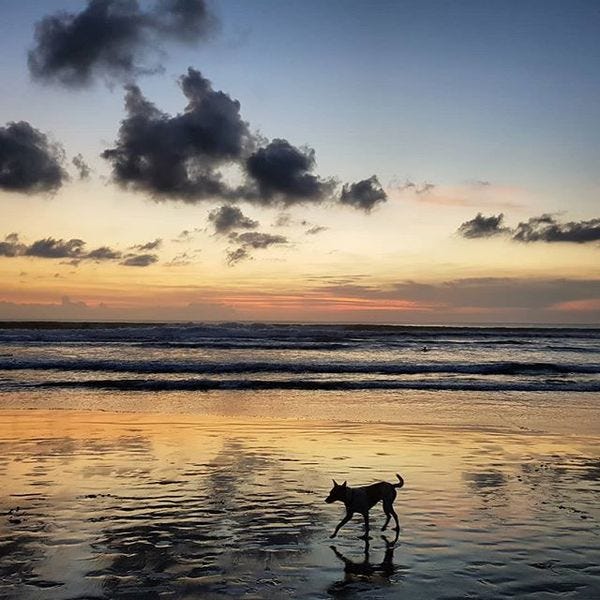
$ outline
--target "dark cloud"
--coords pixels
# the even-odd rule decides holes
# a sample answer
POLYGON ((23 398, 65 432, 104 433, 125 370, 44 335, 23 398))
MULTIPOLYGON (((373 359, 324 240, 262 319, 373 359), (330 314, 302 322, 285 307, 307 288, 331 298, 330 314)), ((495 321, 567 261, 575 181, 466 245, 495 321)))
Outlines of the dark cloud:
POLYGON ((110 260, 117 260, 121 258, 122 254, 121 252, 112 249, 106 246, 102 246, 87 253, 85 257, 87 259, 99 261, 110 260))
POLYGON ((155 25, 158 31, 179 41, 185 41, 189 43, 193 43, 210 35, 218 25, 215 15, 209 11, 205 0, 159 0, 154 13, 156 17, 155 25))
POLYGON ((246 124, 240 117, 240 104, 222 92, 213 90, 210 82, 197 71, 190 68, 187 74, 180 79, 180 85, 189 102, 184 113, 172 117, 160 111, 144 97, 138 87, 133 85, 128 86, 125 101, 127 117, 122 121, 116 146, 103 152, 102 156, 112 164, 114 180, 122 186, 149 193, 157 199, 177 199, 192 203, 207 198, 231 198, 234 194, 222 180, 216 168, 238 161, 252 147, 253 141, 246 124))
POLYGON ((82 154, 77 154, 72 160, 72 164, 76 167, 80 179, 88 179, 90 175, 91 170, 83 158, 82 154))
POLYGON ((154 254, 128 254, 120 264, 125 266, 134 267, 146 267, 152 265, 158 261, 158 256, 154 254))
POLYGON ((326 231, 330 228, 323 226, 314 226, 306 230, 305 234, 308 235, 315 235, 322 232, 326 231))
POLYGON ((234 234, 229 237, 231 239, 244 245, 244 246, 256 249, 266 248, 272 245, 282 244, 286 244, 288 241, 286 237, 279 235, 256 232, 246 232, 241 234, 234 234))
POLYGON ((553 242, 567 242, 583 244, 600 241, 600 218, 596 218, 585 221, 560 223, 551 215, 544 214, 538 217, 531 218, 526 222, 520 222, 514 231, 512 239, 522 242, 535 242, 540 241, 552 243, 553 242))
POLYGON ((246 160, 246 171, 258 189, 256 194, 248 193, 249 197, 265 204, 287 204, 307 202, 319 202, 329 197, 333 192, 335 185, 335 181, 330 179, 325 180, 320 178, 312 173, 316 165, 314 150, 309 148, 297 148, 284 139, 274 139, 267 146, 260 148, 246 160))
POLYGON ((345 184, 342 189, 340 197, 340 203, 369 212, 379 203, 387 201, 387 195, 381 186, 377 177, 374 175, 369 178, 352 184, 345 184))
POLYGON ((5 257, 14 257, 22 254, 21 250, 16 246, 18 245, 8 242, 4 241, 0 243, 0 256, 5 257))
POLYGON ((232 266, 242 260, 249 258, 251 254, 251 250, 260 249, 264 249, 274 245, 282 245, 288 243, 288 239, 284 236, 257 232, 247 232, 240 234, 234 233, 230 234, 229 239, 239 245, 239 247, 228 250, 226 259, 227 265, 232 266))
POLYGON ((62 166, 64 159, 64 154, 60 145, 51 143, 46 135, 35 129, 27 122, 22 121, 9 123, 4 127, 0 127, 0 189, 26 193, 55 191, 69 178, 62 166))
POLYGON ((459 235, 466 238, 479 238, 490 237, 500 234, 511 234, 511 240, 528 243, 541 241, 550 243, 561 242, 567 242, 583 244, 600 241, 600 218, 596 218, 585 221, 560 223, 553 215, 546 214, 528 219, 526 222, 521 222, 513 229, 503 226, 503 214, 485 217, 479 212, 475 218, 462 224, 458 229, 459 235))
POLYGON ((31 76, 39 81, 58 83, 69 86, 84 86, 90 84, 97 76, 110 80, 126 81, 140 74, 155 72, 161 68, 157 60, 163 51, 160 44, 166 39, 187 43, 203 39, 213 28, 215 20, 206 7, 204 0, 160 0, 152 10, 143 11, 136 0, 89 0, 86 7, 79 13, 60 12, 46 17, 36 24, 34 48, 29 52, 28 63, 31 76))
POLYGON ((239 208, 229 205, 225 205, 210 212, 208 218, 213 225, 216 233, 221 234, 228 233, 236 229, 254 229, 259 226, 259 222, 246 217, 239 208))
POLYGON ((135 249, 142 252, 154 250, 159 249, 162 245, 162 238, 156 238, 156 239, 148 242, 144 244, 140 244, 132 246, 131 249, 135 249))
POLYGON ((24 244, 20 243, 18 234, 14 233, 10 233, 5 237, 4 241, 0 242, 0 257, 7 257, 12 258, 23 254, 26 248, 24 244))
MULTIPOLYGON (((189 68, 187 74, 180 78, 179 83, 188 103, 183 113, 173 116, 166 114, 145 98, 137 85, 126 85, 125 104, 127 115, 121 124, 115 146, 102 152, 102 156, 111 163, 113 180, 124 187, 149 194, 157 200, 178 200, 193 203, 208 199, 219 199, 229 202, 246 201, 265 206, 288 206, 293 204, 318 203, 333 200, 337 184, 334 178, 325 179, 315 174, 315 151, 307 147, 296 147, 283 138, 268 142, 250 132, 249 124, 241 119, 239 102, 223 92, 213 90, 211 83, 199 71, 189 68), (223 168, 236 167, 243 180, 235 187, 223 179, 223 168)), ((368 180, 345 186, 340 202, 368 211, 377 203, 388 198, 374 175, 368 180)))
POLYGON ((26 248, 24 254, 28 256, 57 259, 60 258, 72 258, 77 259, 83 257, 84 253, 85 242, 80 239, 74 239, 66 240, 49 237, 34 242, 26 248))
POLYGON ((477 238, 490 237, 510 232, 509 228, 503 226, 504 215, 502 213, 485 217, 479 212, 475 218, 460 225, 458 229, 458 234, 466 238, 472 239, 477 238))
MULTIPOLYGON (((122 253, 107 246, 101 246, 90 251, 86 251, 86 242, 77 238, 66 240, 49 237, 34 241, 29 245, 22 242, 17 233, 10 233, 0 245, 0 256, 12 258, 22 256, 46 259, 67 259, 68 263, 76 266, 83 261, 116 261, 122 258, 122 253)), ((130 253, 126 258, 136 256, 130 253)))

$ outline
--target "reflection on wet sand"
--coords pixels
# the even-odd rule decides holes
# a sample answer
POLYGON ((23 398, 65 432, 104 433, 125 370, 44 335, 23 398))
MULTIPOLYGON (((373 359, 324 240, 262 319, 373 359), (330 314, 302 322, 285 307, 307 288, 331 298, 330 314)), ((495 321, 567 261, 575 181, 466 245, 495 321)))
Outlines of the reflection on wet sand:
POLYGON ((345 555, 334 546, 330 546, 336 557, 343 563, 344 579, 335 582, 328 587, 327 592, 334 597, 342 597, 355 594, 360 594, 361 591, 369 591, 372 587, 388 586, 401 579, 401 575, 393 579, 396 575, 401 573, 403 567, 394 563, 394 553, 399 536, 397 534, 394 539, 390 540, 383 536, 381 538, 385 545, 385 550, 381 562, 372 562, 370 548, 370 540, 365 540, 362 560, 355 560, 345 555))
MULTIPOLYGON (((328 596, 369 598, 426 597, 548 597, 591 598, 600 585, 599 514, 597 506, 599 442, 586 436, 553 436, 518 431, 304 421, 248 420, 192 416, 60 411, 2 411, 0 422, 0 478, 4 492, 0 500, 0 598, 79 598, 319 598, 328 596), (328 538, 340 515, 322 502, 333 475, 361 484, 390 479, 400 470, 407 485, 399 491, 395 506, 402 526, 399 539, 375 537, 364 545, 360 518, 346 525, 332 547, 328 538)), ((374 528, 383 525, 384 515, 373 511, 374 528)))

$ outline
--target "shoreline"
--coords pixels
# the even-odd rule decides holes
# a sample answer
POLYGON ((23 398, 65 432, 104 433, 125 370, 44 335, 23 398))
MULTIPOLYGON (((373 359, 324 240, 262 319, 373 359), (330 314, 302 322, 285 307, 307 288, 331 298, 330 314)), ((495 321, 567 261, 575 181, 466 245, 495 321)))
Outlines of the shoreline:
POLYGON ((144 415, 187 415, 188 419, 205 417, 246 419, 258 423, 262 420, 284 419, 292 422, 314 420, 332 423, 382 423, 421 426, 438 426, 484 428, 492 430, 568 434, 575 432, 592 436, 600 433, 600 393, 519 393, 435 392, 425 391, 397 392, 389 391, 317 392, 246 391, 180 392, 119 392, 67 390, 56 390, 5 392, 0 393, 0 411, 11 410, 31 411, 46 410, 128 413, 144 415))

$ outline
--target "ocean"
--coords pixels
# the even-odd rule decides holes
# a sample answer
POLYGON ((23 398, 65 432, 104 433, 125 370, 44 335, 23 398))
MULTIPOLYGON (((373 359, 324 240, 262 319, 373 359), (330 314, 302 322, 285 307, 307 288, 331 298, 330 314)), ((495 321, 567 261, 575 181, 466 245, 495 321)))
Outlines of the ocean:
POLYGON ((460 327, 373 326, 369 325, 6 323, 0 326, 0 597, 9 600, 109 600, 138 598, 308 600, 359 598, 369 600, 482 598, 596 600, 600 586, 600 441, 600 330, 591 328, 460 327), (396 472, 406 481, 395 502, 401 531, 381 530, 385 517, 379 505, 370 510, 371 535, 365 540, 363 520, 358 514, 331 540, 345 507, 324 503, 334 479, 354 487, 380 481, 397 482, 396 472))
POLYGON ((600 392, 600 328, 474 327, 427 327, 413 326, 226 323, 216 324, 115 324, 90 323, 54 324, 6 323, 0 326, 0 392, 52 388, 71 388, 125 391, 298 390, 426 390, 554 392, 600 392))

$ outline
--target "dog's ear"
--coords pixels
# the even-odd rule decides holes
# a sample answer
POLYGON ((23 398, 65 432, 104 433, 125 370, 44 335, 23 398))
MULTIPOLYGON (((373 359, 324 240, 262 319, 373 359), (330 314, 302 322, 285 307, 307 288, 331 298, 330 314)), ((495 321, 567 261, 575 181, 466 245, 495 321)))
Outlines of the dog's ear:
POLYGON ((335 487, 339 486, 338 485, 336 481, 334 480, 336 479, 332 479, 332 481, 335 487))
POLYGON ((347 485, 347 481, 343 481, 345 482, 340 486, 342 487, 346 487, 347 485))

